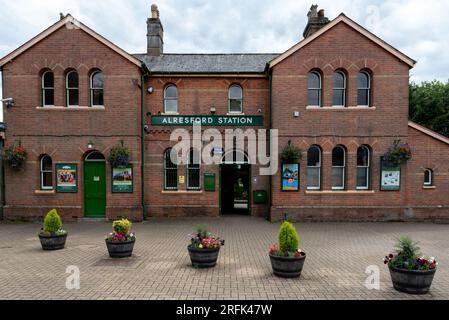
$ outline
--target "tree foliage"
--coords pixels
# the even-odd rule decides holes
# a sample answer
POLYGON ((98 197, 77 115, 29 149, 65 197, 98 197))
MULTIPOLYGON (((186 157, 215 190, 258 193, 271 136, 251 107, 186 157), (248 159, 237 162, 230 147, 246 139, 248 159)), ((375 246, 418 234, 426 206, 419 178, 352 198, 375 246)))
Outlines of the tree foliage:
POLYGON ((449 82, 445 83, 435 80, 430 82, 424 82, 420 84, 411 83, 410 88, 410 119, 415 122, 424 126, 441 134, 449 137, 449 82))

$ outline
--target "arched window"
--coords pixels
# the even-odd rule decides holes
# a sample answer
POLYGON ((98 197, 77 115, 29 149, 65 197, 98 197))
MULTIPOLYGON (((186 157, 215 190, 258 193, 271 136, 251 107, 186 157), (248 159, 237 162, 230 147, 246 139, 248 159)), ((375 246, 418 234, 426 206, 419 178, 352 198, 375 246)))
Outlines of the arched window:
POLYGON ((41 84, 42 94, 42 105, 43 107, 54 106, 54 76, 53 72, 49 71, 43 72, 41 84))
POLYGON ((431 169, 426 169, 424 175, 424 186, 429 187, 433 186, 433 170, 431 169))
POLYGON ((313 71, 309 73, 308 78, 308 106, 322 106, 321 102, 322 100, 322 83, 321 76, 317 71, 313 71))
POLYGON ((241 86, 237 85, 232 85, 229 89, 229 113, 243 113, 243 90, 241 86))
POLYGON ((53 190, 53 170, 52 159, 50 156, 46 155, 42 155, 40 159, 40 174, 41 190, 53 190))
POLYGON ((369 73, 365 71, 361 71, 358 75, 358 106, 365 106, 369 107, 371 104, 371 77, 369 73))
POLYGON ((345 184, 346 162, 346 149, 342 146, 338 146, 333 149, 332 156, 332 190, 345 190, 345 184))
POLYGON ((172 149, 171 148, 167 150, 166 150, 164 154, 164 189, 167 190, 177 190, 178 188, 178 170, 177 161, 175 162, 172 161, 172 157, 171 153, 172 149))
POLYGON ((198 151, 192 148, 189 153, 189 159, 187 167, 187 189, 190 190, 199 190, 201 189, 200 180, 200 155, 198 151))
POLYGON ((338 71, 334 73, 333 78, 333 106, 346 106, 346 76, 342 71, 338 71))
POLYGON ((66 80, 66 97, 67 105, 68 107, 79 106, 79 77, 77 72, 75 71, 71 71, 67 73, 66 80))
POLYGON ((307 163, 307 189, 312 190, 321 190, 321 180, 322 156, 321 149, 317 146, 313 146, 308 150, 307 163))
POLYGON ((359 190, 368 190, 370 186, 370 149, 366 146, 360 146, 357 151, 357 184, 356 188, 359 190))
POLYGON ((178 90, 176 86, 174 85, 169 85, 165 88, 164 93, 164 113, 178 113, 178 90))
POLYGON ((91 106, 104 106, 104 77, 103 73, 99 71, 96 71, 92 73, 90 81, 90 90, 91 102, 91 106))

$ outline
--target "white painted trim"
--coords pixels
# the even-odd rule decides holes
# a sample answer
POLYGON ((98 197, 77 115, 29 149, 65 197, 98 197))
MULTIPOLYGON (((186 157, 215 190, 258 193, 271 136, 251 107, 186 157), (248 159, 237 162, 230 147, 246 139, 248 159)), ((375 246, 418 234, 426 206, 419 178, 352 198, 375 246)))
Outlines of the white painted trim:
POLYGON ((390 53, 398 58, 411 67, 415 67, 416 61, 412 59, 395 48, 385 42, 381 39, 358 24, 343 14, 340 14, 338 17, 309 37, 301 41, 276 58, 272 60, 269 64, 269 68, 272 68, 297 51, 313 41, 335 26, 341 22, 345 23, 390 53))
POLYGON ((140 68, 142 67, 142 62, 116 45, 111 42, 91 29, 68 14, 65 18, 59 21, 30 40, 12 52, 1 59, 0 60, 0 67, 2 67, 6 64, 10 62, 18 56, 52 34, 59 29, 67 24, 72 24, 72 28, 78 28, 82 30, 117 53, 119 54, 140 68))

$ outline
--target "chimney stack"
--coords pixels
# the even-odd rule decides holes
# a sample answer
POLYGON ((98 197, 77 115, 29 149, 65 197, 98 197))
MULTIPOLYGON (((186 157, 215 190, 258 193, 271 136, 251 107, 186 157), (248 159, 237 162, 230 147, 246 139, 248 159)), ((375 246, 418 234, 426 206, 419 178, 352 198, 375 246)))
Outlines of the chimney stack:
POLYGON ((151 17, 147 21, 147 54, 151 56, 159 56, 163 54, 163 44, 164 46, 163 36, 164 30, 160 19, 158 7, 154 3, 151 7, 151 17))
POLYGON ((318 11, 318 5, 312 5, 308 14, 308 22, 305 29, 303 34, 304 38, 306 38, 312 35, 323 27, 330 22, 328 18, 326 17, 325 16, 325 11, 322 9, 318 11))

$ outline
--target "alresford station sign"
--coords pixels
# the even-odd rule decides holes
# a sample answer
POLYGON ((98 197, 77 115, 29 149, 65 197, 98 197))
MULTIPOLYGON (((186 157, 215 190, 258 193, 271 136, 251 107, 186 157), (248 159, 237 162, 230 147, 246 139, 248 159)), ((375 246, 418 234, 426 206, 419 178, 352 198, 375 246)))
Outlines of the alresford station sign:
POLYGON ((228 116, 210 115, 206 116, 202 115, 194 115, 190 116, 151 116, 151 124, 154 126, 191 126, 195 125, 210 126, 263 126, 263 116, 228 116))

